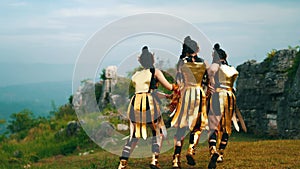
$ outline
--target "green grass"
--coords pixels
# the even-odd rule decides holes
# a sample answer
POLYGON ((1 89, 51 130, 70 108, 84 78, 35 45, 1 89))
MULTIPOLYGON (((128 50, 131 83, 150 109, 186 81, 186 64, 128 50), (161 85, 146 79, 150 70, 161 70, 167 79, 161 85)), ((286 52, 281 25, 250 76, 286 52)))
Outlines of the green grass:
MULTIPOLYGON (((298 158, 300 145, 300 140, 267 140, 240 133, 234 133, 231 137, 224 156, 224 163, 218 164, 218 168, 225 169, 259 169, 266 168, 270 169, 285 168, 300 168, 300 162, 298 158)), ((92 154, 84 156, 80 156, 77 154, 67 156, 59 155, 42 159, 35 163, 32 163, 30 168, 35 169, 66 169, 64 168, 73 169, 113 169, 117 168, 119 160, 118 156, 99 149, 92 154)), ((207 168, 209 157, 207 141, 197 146, 196 155, 197 162, 196 166, 191 167, 186 164, 185 153, 186 153, 188 140, 185 140, 184 148, 182 152, 182 168, 207 168)), ((148 168, 151 158, 131 158, 129 161, 129 166, 133 169, 139 169, 148 168)), ((173 151, 172 149, 160 155, 159 161, 162 169, 167 169, 171 168, 171 164, 173 151)), ((0 164, 0 167, 15 168, 22 167, 26 164, 17 164, 4 166, 0 164)))
MULTIPOLYGON (((70 118, 66 116, 67 120, 59 119, 55 119, 41 123, 30 129, 24 139, 18 140, 12 135, 8 138, 0 142, 0 169, 28 168, 37 169, 113 169, 117 168, 119 160, 118 155, 113 154, 102 149, 95 144, 88 138, 83 130, 75 135, 70 137, 58 132, 62 128, 66 128, 66 124, 70 118), (83 153, 90 150, 94 150, 94 153, 79 157, 79 153, 83 153)), ((300 168, 300 163, 297 158, 300 140, 275 140, 263 138, 243 133, 234 132, 231 136, 228 147, 225 152, 225 159, 224 163, 218 165, 218 168, 242 168, 256 169, 267 168, 300 168)), ((186 164, 185 154, 188 146, 188 141, 186 138, 182 154, 182 168, 206 168, 209 160, 208 145, 207 140, 204 139, 204 134, 197 148, 195 157, 197 162, 197 166, 191 167, 186 164)), ((130 169, 138 169, 149 168, 150 158, 130 158, 129 163, 130 169)), ((171 149, 160 155, 159 161, 162 169, 171 168, 173 150, 171 149)), ((91 113, 88 119, 96 120, 96 114, 91 113)), ((96 128, 100 121, 90 121, 96 126, 89 126, 92 128, 96 128)), ((175 130, 171 130, 167 132, 170 137, 174 135, 175 130)), ((137 151, 133 154, 138 155, 143 153, 137 151)), ((172 140, 169 143, 172 148, 172 140)), ((165 146, 168 142, 164 142, 165 146)))

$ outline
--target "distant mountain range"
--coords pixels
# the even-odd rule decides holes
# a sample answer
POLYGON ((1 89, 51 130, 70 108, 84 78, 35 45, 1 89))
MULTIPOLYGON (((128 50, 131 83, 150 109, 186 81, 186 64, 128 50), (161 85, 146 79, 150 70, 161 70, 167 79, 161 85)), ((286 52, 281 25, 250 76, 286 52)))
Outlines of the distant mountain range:
POLYGON ((7 119, 10 115, 10 114, 18 112, 24 109, 28 109, 34 112, 37 116, 41 115, 43 116, 48 115, 49 111, 52 109, 51 102, 53 102, 58 106, 67 102, 69 97, 72 92, 72 80, 74 65, 72 64, 59 64, 37 63, 0 63, 0 119, 7 119))
MULTIPOLYGON (((13 113, 17 113, 25 109, 32 111, 36 117, 41 116, 45 117, 51 115, 48 113, 55 108, 67 103, 69 98, 72 93, 72 81, 74 66, 73 64, 59 64, 37 63, 6 63, 0 62, 0 120, 3 119, 7 122, 10 121, 10 115, 13 113)), ((2 133, 6 125, 0 124, 0 134, 2 133)))
POLYGON ((1 63, 0 61, 0 87, 5 86, 17 85, 24 84, 33 83, 48 82, 67 81, 71 81, 73 76, 73 72, 74 66, 73 64, 58 64, 36 63, 1 63))
POLYGON ((53 110, 53 103, 58 107, 68 102, 68 98, 72 93, 72 85, 71 81, 66 81, 62 82, 46 82, 29 84, 15 85, 3 87, 0 87, 0 119, 4 119, 8 120, 10 115, 21 111, 24 109, 28 109, 32 111, 36 117, 41 116, 48 116, 50 111, 53 110))
POLYGON ((58 107, 68 102, 69 96, 72 95, 72 81, 65 81, 61 82, 47 82, 27 84, 13 85, 4 87, 0 87, 0 119, 6 119, 6 125, 0 125, 0 134, 4 132, 7 124, 10 120, 10 114, 17 113, 25 109, 27 109, 33 112, 35 117, 41 116, 46 117, 50 115, 49 112, 58 107))

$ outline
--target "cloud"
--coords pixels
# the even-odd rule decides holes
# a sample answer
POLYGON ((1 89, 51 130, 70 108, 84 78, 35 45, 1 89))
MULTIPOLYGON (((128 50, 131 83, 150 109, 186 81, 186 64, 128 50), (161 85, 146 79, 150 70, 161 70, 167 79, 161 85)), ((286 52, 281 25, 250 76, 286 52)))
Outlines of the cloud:
POLYGON ((67 28, 67 24, 64 22, 60 20, 51 18, 46 19, 40 18, 36 18, 36 19, 28 21, 24 24, 24 28, 25 27, 29 29, 44 29, 48 30, 55 29, 63 29, 67 28))
MULTIPOLYGON (((270 47, 275 48, 279 46, 284 46, 292 45, 296 42, 299 43, 299 38, 300 20, 299 21, 300 12, 299 7, 300 3, 296 1, 283 2, 279 1, 264 2, 258 1, 218 1, 214 2, 202 1, 150 1, 146 2, 136 1, 123 1, 115 0, 106 2, 94 0, 71 0, 69 1, 61 1, 55 4, 45 1, 28 3, 27 1, 22 1, 6 4, 7 8, 0 11, 2 25, 0 29, 1 33, 0 42, 8 49, 10 45, 14 46, 17 45, 22 46, 22 43, 42 44, 46 46, 77 44, 78 47, 90 36, 100 28, 120 18, 136 14, 145 13, 162 13, 179 17, 195 25, 211 38, 220 41, 236 56, 250 57, 255 54, 262 55, 254 51, 268 51, 270 47), (243 50, 235 46, 243 41, 243 46, 247 46, 248 50, 243 50), (269 36, 265 39, 263 36, 269 36)), ((152 22, 156 27, 163 26, 159 21, 150 19, 148 22, 152 22)), ((175 31, 179 29, 175 28, 169 31, 175 31)), ((46 48, 50 51, 54 48, 46 48)))
POLYGON ((74 17, 104 17, 117 16, 117 17, 135 14, 139 13, 143 13, 148 10, 146 9, 148 8, 140 7, 128 4, 120 4, 115 6, 97 7, 91 7, 71 8, 64 8, 54 11, 53 14, 57 17, 69 18, 74 17))
POLYGON ((166 5, 143 3, 145 4, 122 3, 114 1, 114 3, 104 4, 100 7, 90 6, 86 5, 82 7, 70 8, 65 8, 59 9, 53 12, 57 17, 112 17, 110 16, 118 17, 122 17, 140 13, 151 12, 155 12, 164 13, 184 18, 189 21, 195 23, 229 22, 238 22, 250 24, 262 24, 275 22, 290 22, 294 21, 294 17, 300 14, 298 6, 290 5, 283 5, 279 3, 261 3, 257 2, 253 3, 233 2, 219 2, 217 5, 209 2, 205 2, 193 1, 189 3, 169 3, 166 7, 166 5))
POLYGON ((26 6, 29 4, 26 2, 12 2, 14 3, 10 3, 7 5, 14 7, 21 7, 26 6))
POLYGON ((19 34, 11 35, 0 35, 1 41, 7 44, 11 44, 11 45, 15 44, 19 43, 17 44, 27 43, 27 45, 30 44, 38 44, 39 46, 44 45, 48 45, 53 44, 51 45, 63 44, 67 45, 69 43, 74 42, 72 43, 81 42, 87 37, 84 34, 80 33, 61 32, 59 33, 50 33, 44 34, 46 33, 35 34, 33 33, 29 34, 25 34, 17 35, 19 34), (67 44, 64 44, 66 43, 67 41, 67 44))
POLYGON ((276 22, 285 23, 290 22, 294 22, 295 17, 300 15, 299 7, 295 6, 286 6, 274 3, 275 4, 255 3, 251 4, 237 3, 226 3, 224 2, 217 5, 209 3, 200 3, 188 4, 184 6, 184 9, 188 9, 188 11, 182 10, 180 6, 170 6, 167 10, 162 7, 158 7, 157 10, 162 11, 170 12, 172 14, 185 18, 189 21, 193 23, 226 23, 230 23, 234 22, 238 23, 255 24, 278 23, 276 22))

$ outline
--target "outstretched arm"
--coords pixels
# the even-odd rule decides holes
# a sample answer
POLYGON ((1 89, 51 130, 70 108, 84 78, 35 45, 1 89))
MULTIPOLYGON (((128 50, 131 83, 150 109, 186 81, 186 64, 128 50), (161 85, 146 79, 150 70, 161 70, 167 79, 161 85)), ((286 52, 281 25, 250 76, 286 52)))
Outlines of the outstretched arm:
POLYGON ((173 90, 173 85, 168 82, 161 71, 159 69, 155 69, 155 76, 158 80, 165 88, 169 90, 173 90))

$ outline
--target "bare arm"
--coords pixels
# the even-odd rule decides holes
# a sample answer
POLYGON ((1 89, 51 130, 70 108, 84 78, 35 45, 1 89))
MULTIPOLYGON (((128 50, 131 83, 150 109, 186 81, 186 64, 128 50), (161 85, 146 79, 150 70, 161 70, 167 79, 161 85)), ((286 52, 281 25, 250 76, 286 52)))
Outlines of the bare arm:
POLYGON ((169 83, 166 79, 163 74, 159 69, 155 69, 155 76, 158 80, 166 89, 171 90, 173 89, 172 84, 169 83))
POLYGON ((204 62, 206 66, 206 70, 208 70, 210 66, 208 62, 206 61, 208 60, 204 60, 204 62))
POLYGON ((215 74, 218 70, 219 68, 219 64, 215 63, 214 63, 209 67, 208 71, 208 75, 210 80, 211 85, 214 86, 215 84, 214 78, 215 74))
POLYGON ((206 68, 206 78, 207 78, 205 82, 207 83, 203 84, 207 87, 205 88, 204 88, 206 92, 206 96, 208 97, 215 92, 214 87, 213 88, 212 83, 214 83, 214 76, 215 72, 214 74, 210 69, 211 66, 209 64, 205 59, 204 61, 206 68))

